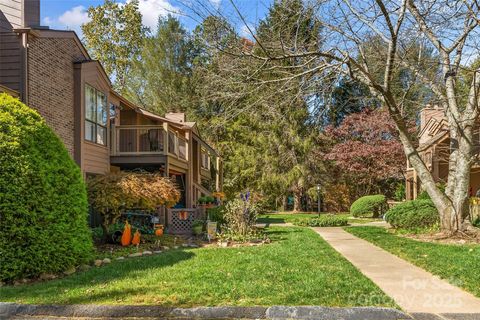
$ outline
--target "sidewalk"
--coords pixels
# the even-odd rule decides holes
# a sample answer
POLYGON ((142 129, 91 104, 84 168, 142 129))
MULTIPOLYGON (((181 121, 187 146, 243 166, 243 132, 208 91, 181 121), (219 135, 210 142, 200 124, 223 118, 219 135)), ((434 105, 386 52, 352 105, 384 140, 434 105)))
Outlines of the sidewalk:
POLYGON ((369 278, 388 295, 392 297, 399 306, 408 313, 431 313, 438 314, 467 313, 478 313, 478 318, 471 319, 480 319, 480 299, 460 289, 414 265, 377 247, 366 241, 356 237, 340 228, 312 228, 336 250, 340 253, 369 278))

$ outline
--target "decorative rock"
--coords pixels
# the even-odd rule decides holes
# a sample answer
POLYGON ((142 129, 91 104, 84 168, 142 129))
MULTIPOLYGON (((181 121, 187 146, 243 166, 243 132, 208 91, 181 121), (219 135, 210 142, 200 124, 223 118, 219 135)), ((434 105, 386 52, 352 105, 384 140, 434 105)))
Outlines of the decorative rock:
POLYGON ((89 270, 91 267, 89 265, 83 264, 78 267, 78 271, 84 272, 85 271, 89 270))
POLYGON ((65 275, 70 275, 76 272, 76 268, 74 267, 72 267, 68 269, 63 272, 65 275))
POLYGON ((107 258, 104 258, 102 262, 104 263, 102 264, 107 264, 111 263, 111 259, 107 258))
POLYGON ((224 241, 226 242, 219 242, 220 247, 225 247, 223 248, 228 247, 228 242, 224 241))
POLYGON ((164 250, 168 250, 171 249, 167 246, 162 246, 162 249, 164 250))
POLYGON ((39 280, 52 280, 56 278, 57 278, 57 276, 53 274, 43 273, 45 274, 41 274, 39 278, 41 279, 39 280))
POLYGON ((94 265, 97 267, 100 267, 103 263, 103 261, 102 260, 98 260, 98 259, 94 261, 94 265))
POLYGON ((185 243, 184 244, 183 242, 182 247, 186 247, 184 248, 189 247, 189 245, 185 243))
POLYGON ((6 284, 5 283, 0 281, 0 287, 2 287, 6 284))
POLYGON ((153 251, 154 254, 159 254, 163 252, 164 251, 158 250, 157 251, 153 251))
POLYGON ((128 255, 128 257, 133 257, 131 258, 135 257, 139 257, 142 256, 142 253, 138 252, 137 253, 133 253, 128 255))
POLYGON ((151 255, 154 254, 150 251, 145 251, 144 250, 143 255, 151 255))
POLYGON ((178 246, 174 246, 173 249, 178 249, 180 247, 178 246))
POLYGON ((189 244, 189 247, 193 248, 197 248, 200 247, 196 244, 189 244))
POLYGON ((121 257, 117 257, 116 260, 123 260, 126 258, 122 256, 121 257))

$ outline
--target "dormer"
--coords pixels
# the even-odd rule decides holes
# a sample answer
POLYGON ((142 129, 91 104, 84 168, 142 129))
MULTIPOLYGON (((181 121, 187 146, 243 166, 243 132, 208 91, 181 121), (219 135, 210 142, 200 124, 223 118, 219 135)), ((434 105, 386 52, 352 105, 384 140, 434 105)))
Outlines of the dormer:
POLYGON ((431 139, 437 135, 443 133, 447 127, 448 127, 444 110, 437 105, 433 106, 427 105, 420 113, 420 122, 419 141, 420 145, 427 143, 431 139))

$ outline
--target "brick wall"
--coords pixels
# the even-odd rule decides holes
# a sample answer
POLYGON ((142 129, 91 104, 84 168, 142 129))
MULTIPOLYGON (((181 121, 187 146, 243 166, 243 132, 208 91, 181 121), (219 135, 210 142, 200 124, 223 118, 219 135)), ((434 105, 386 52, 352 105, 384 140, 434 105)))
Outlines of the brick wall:
POLYGON ((76 43, 73 38, 32 38, 29 42, 28 67, 29 88, 28 99, 29 106, 35 109, 45 118, 47 123, 59 136, 63 140, 72 158, 74 153, 74 74, 73 63, 79 61, 85 60, 85 57, 76 43))

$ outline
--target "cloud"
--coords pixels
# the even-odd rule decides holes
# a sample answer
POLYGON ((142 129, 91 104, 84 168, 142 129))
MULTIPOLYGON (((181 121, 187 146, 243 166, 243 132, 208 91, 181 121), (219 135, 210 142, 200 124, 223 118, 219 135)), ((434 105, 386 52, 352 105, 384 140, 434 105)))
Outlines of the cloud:
POLYGON ((175 15, 180 12, 179 8, 174 6, 167 0, 139 0, 139 10, 142 15, 142 22, 145 26, 150 28, 152 31, 157 29, 158 20, 159 16, 165 17, 169 14, 175 15))
POLYGON ((219 8, 221 4, 222 0, 209 0, 212 5, 217 9, 219 9, 219 8))
POLYGON ((75 31, 81 38, 82 36, 81 25, 90 21, 87 13, 87 9, 83 6, 76 6, 66 11, 57 18, 52 18, 47 16, 43 18, 42 23, 47 26, 57 29, 66 29, 75 31))

